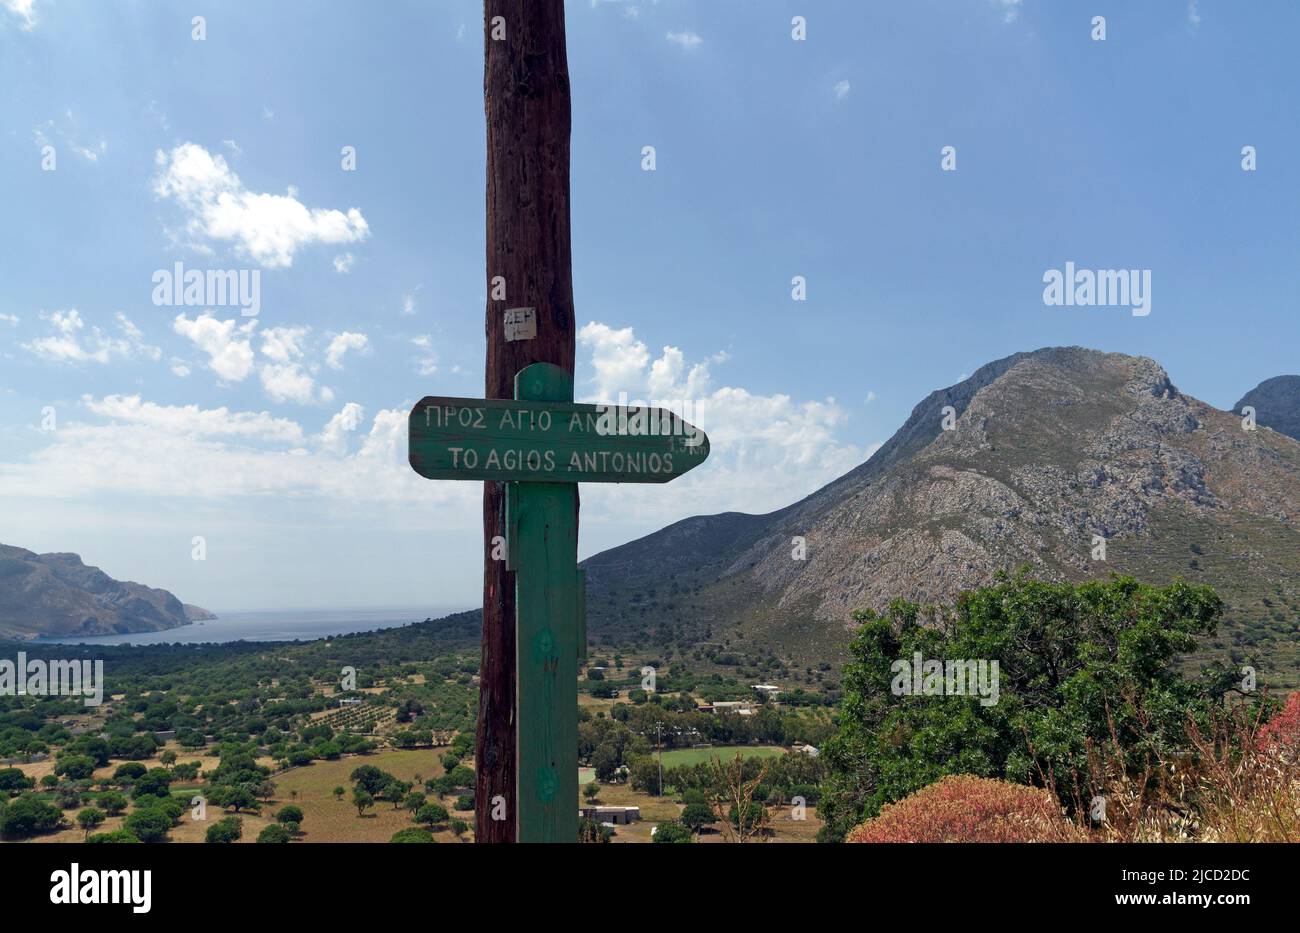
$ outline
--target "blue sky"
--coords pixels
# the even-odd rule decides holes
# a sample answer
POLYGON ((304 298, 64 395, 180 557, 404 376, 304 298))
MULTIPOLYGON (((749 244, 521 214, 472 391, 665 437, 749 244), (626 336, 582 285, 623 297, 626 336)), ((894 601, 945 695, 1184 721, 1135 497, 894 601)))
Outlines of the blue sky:
MULTIPOLYGON (((1292 49, 1300 8, 1290 2, 1103 3, 918 0, 909 3, 662 0, 575 0, 567 6, 573 109, 574 272, 580 396, 697 400, 713 449, 709 463, 669 486, 584 488, 583 557, 697 512, 777 509, 863 461, 925 395, 1010 352, 1070 343, 1157 358, 1182 390, 1225 408, 1264 378, 1297 370, 1300 67, 1292 49), (1135 317, 1124 307, 1045 307, 1042 274, 1069 261, 1086 268, 1151 269, 1151 314, 1135 317), (807 301, 791 301, 792 277, 806 277, 807 301), (806 16, 807 40, 791 39, 793 16, 806 16), (956 147, 956 171, 941 170, 942 147, 956 147), (1093 16, 1106 16, 1106 41, 1091 39, 1093 16), (1241 170, 1245 145, 1257 149, 1257 171, 1241 170), (642 147, 655 146, 655 171, 642 170, 642 147)), ((404 413, 423 394, 482 394, 484 149, 481 8, 475 1, 203 3, 206 39, 192 39, 193 3, 0 0, 0 468, 0 543, 77 552, 115 576, 155 584, 212 609, 473 605, 479 597, 478 485, 424 482, 405 465, 404 413), (262 308, 155 306, 153 274, 179 261, 187 268, 259 271, 262 308), (356 171, 342 170, 342 147, 356 147, 356 171), (205 538, 206 560, 192 560, 194 537, 205 538)))

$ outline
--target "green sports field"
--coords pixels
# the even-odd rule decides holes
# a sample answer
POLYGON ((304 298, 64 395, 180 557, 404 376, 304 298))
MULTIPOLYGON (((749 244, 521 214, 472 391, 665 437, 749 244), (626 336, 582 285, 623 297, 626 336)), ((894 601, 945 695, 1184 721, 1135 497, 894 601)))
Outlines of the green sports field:
POLYGON ((711 759, 732 760, 739 751, 746 758, 754 757, 759 758, 776 757, 785 753, 785 749, 778 746, 714 746, 710 747, 667 750, 663 752, 663 764, 665 768, 687 765, 692 766, 711 759))

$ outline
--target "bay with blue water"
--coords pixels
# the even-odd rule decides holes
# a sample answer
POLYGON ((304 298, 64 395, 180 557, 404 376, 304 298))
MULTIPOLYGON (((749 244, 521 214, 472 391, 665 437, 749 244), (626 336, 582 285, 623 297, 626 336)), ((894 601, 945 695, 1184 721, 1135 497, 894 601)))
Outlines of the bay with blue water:
POLYGON ((228 612, 220 614, 218 618, 163 631, 81 637, 42 639, 38 641, 71 644, 131 645, 223 643, 241 640, 255 642, 284 641, 309 641, 331 636, 399 627, 464 611, 465 607, 426 607, 415 608, 341 610, 337 609, 228 612))

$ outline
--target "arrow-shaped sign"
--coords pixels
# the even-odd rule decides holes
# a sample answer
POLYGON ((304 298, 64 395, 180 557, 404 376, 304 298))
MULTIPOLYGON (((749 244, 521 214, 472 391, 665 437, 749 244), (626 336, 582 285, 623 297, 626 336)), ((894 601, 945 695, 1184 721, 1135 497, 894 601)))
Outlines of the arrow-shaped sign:
POLYGON ((706 434, 668 410, 662 408, 428 396, 411 410, 409 428, 409 459, 414 471, 427 478, 483 481, 661 483, 672 480, 703 462, 710 451, 706 434))

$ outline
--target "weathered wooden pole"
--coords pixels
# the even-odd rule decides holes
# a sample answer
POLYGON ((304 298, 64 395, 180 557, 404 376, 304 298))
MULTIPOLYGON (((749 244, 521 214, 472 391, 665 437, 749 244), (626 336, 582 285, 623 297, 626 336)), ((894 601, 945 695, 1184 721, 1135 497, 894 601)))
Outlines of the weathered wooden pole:
MULTIPOLYGON (((484 93, 487 135, 486 240, 486 398, 512 399, 515 374, 531 363, 549 362, 572 374, 575 355, 575 322, 572 290, 569 199, 571 114, 563 0, 484 0, 484 93), (506 309, 535 308, 536 336, 508 340, 504 323, 506 309)), ((493 559, 494 541, 506 540, 505 483, 485 481, 483 502, 484 552, 484 601, 478 732, 476 742, 476 842, 511 842, 516 840, 516 583, 504 560, 493 559)))

